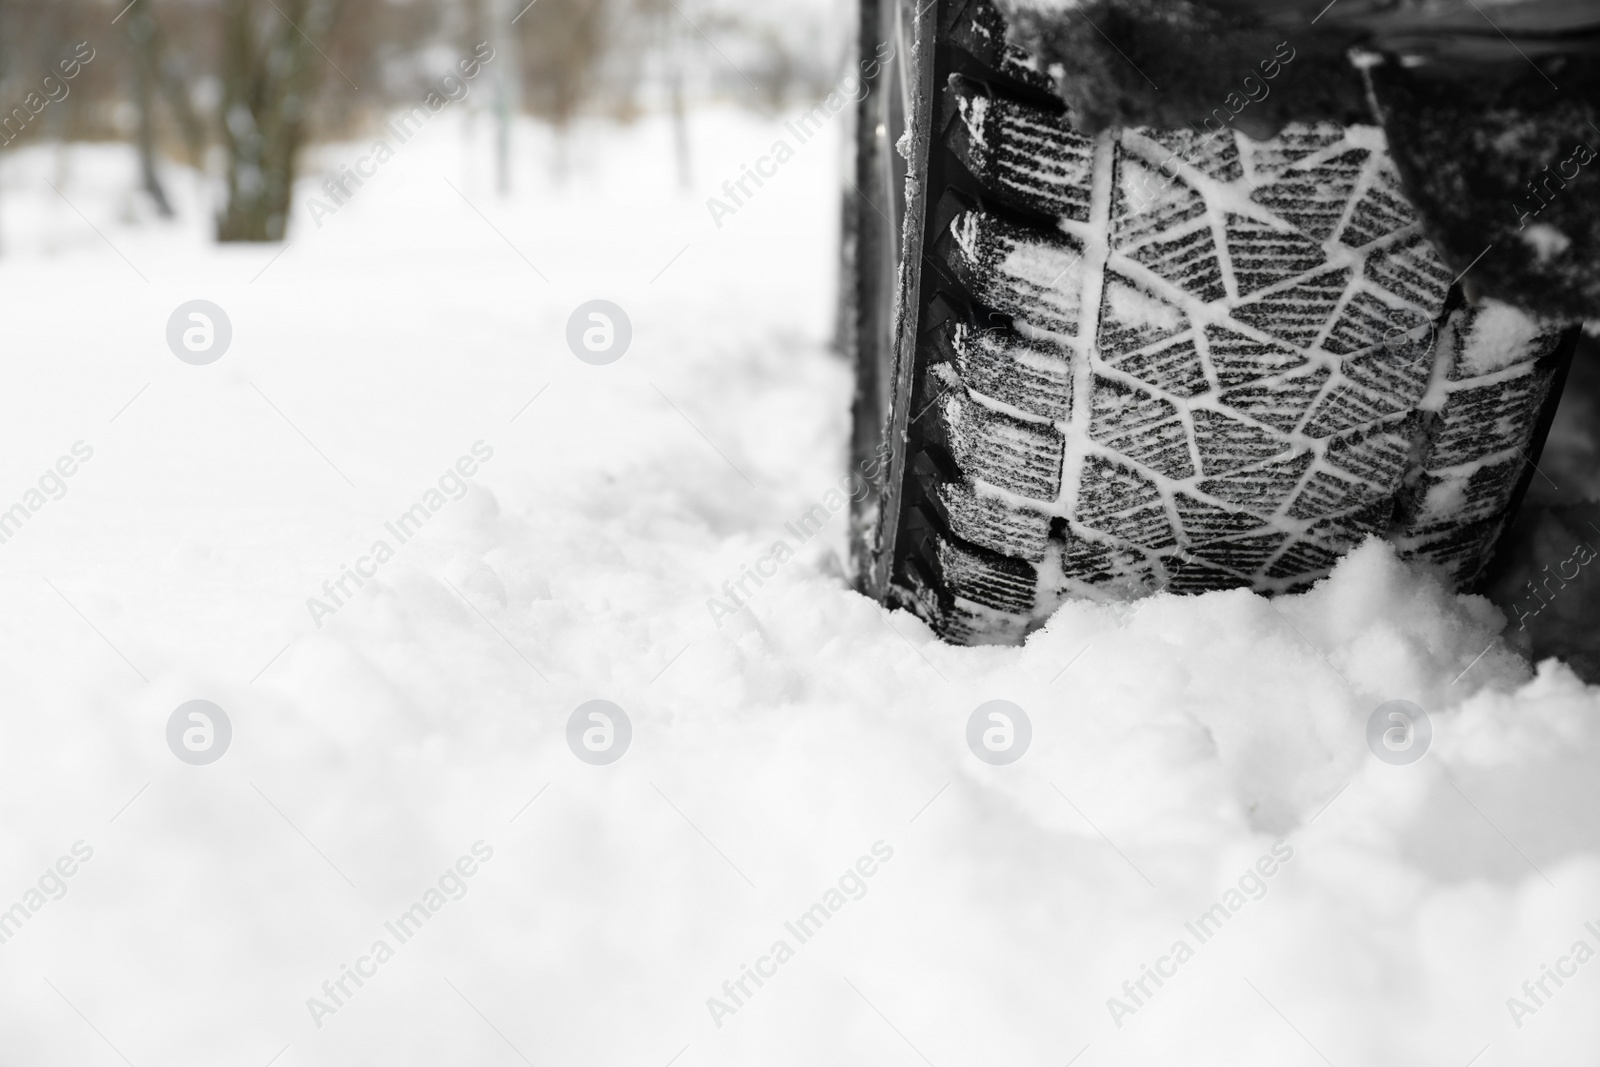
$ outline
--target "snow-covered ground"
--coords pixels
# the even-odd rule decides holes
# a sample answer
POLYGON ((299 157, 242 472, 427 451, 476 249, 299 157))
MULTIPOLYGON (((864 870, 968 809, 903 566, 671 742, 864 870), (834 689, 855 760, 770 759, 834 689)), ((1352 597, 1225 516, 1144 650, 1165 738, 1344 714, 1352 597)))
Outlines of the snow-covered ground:
MULTIPOLYGON (((779 121, 708 110, 694 120, 694 189, 677 190, 665 124, 579 129, 566 184, 551 181, 545 132, 521 130, 518 193, 502 200, 488 181, 487 134, 446 115, 407 145, 319 228, 300 203, 287 248, 211 246, 194 187, 172 174, 184 219, 157 225, 128 194, 133 163, 120 147, 35 148, 0 159, 0 267, 5 385, 0 391, 0 506, 41 504, 0 547, 0 910, 0 996, 0 1064, 669 1064, 1491 1065, 1582 1062, 1600 1037, 1600 697, 1554 661, 1534 669, 1495 642, 1505 620, 1484 600, 1452 596, 1372 543, 1314 592, 1269 603, 1243 592, 1150 600, 1132 611, 1070 603, 1022 649, 956 649, 848 589, 839 514, 719 627, 707 607, 843 474, 850 379, 829 350, 838 156, 833 134, 810 141, 718 229, 704 200, 784 135, 779 121), (634 333, 623 359, 600 367, 577 360, 565 343, 568 315, 593 298, 625 308, 634 333), (214 301, 232 321, 230 350, 205 367, 179 361, 166 346, 167 317, 192 298, 214 301), (1025 708, 1034 738, 1018 762, 991 767, 966 747, 968 715, 994 698, 1025 708), (1388 765, 1367 748, 1368 716, 1396 698, 1426 709, 1434 740, 1419 763, 1388 765), (573 709, 599 698, 626 709, 632 746, 609 766, 581 762, 565 740, 573 709), (193 767, 167 747, 168 717, 195 698, 224 708, 234 736, 220 761, 193 767), (433 488, 440 506, 404 545, 387 528, 433 488), (346 565, 375 575, 331 598, 346 565)), ((362 143, 319 151, 314 166, 336 169, 368 152, 362 143)))

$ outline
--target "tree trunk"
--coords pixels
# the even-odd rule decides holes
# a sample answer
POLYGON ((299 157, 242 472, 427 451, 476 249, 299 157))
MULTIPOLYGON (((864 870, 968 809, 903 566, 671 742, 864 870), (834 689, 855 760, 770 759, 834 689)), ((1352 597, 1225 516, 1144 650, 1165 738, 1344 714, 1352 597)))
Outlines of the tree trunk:
POLYGON ((207 136, 206 131, 191 101, 188 88, 193 79, 180 54, 167 48, 158 22, 145 11, 151 33, 149 49, 151 79, 175 123, 188 157, 187 162, 198 169, 204 167, 207 136))
POLYGON ((681 47, 675 44, 670 55, 671 70, 669 76, 669 96, 675 160, 680 189, 687 190, 692 187, 691 150, 686 109, 681 47))
POLYGON ((149 195, 161 217, 172 219, 174 212, 159 179, 156 164, 153 85, 159 78, 158 40, 154 21, 147 9, 140 8, 127 21, 127 32, 133 48, 133 96, 137 114, 137 130, 136 139, 143 190, 149 195))
POLYGON ((335 0, 282 0, 282 4, 259 4, 254 0, 223 0, 223 87, 220 125, 226 156, 226 204, 218 221, 218 241, 277 241, 285 234, 299 152, 305 140, 312 92, 324 60, 306 35, 324 38, 336 15, 335 0))
MULTIPOLYGON (((496 187, 498 194, 504 197, 510 193, 512 184, 511 143, 512 126, 521 109, 521 58, 517 28, 511 20, 518 17, 508 0, 490 0, 488 7, 489 36, 498 61, 493 72, 494 92, 496 187)), ((515 8, 523 7, 519 0, 515 8)))

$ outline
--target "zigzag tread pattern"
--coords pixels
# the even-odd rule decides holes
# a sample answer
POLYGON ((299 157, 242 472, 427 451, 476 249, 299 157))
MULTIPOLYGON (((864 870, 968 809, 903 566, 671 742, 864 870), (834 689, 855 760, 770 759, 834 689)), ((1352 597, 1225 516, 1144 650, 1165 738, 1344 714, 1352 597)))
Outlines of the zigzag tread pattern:
POLYGON ((949 533, 910 582, 925 603, 933 580, 948 636, 980 641, 1038 624, 1065 595, 1129 595, 1249 586, 1272 593, 1301 589, 1325 575, 1343 552, 1373 533, 1393 537, 1407 556, 1441 563, 1465 582, 1482 566, 1523 466, 1513 453, 1527 445, 1549 392, 1551 374, 1536 359, 1554 342, 1530 339, 1527 353, 1446 373, 1449 387, 1441 410, 1418 411, 1440 361, 1464 346, 1474 313, 1447 309, 1453 275, 1429 245, 1373 132, 1324 123, 1290 125, 1269 142, 1183 131, 1127 130, 1089 139, 1072 131, 1071 116, 1007 98, 1005 86, 952 77, 936 122, 952 155, 986 193, 951 219, 933 247, 971 303, 969 323, 952 325, 916 396, 940 460, 923 468, 925 510, 949 533))

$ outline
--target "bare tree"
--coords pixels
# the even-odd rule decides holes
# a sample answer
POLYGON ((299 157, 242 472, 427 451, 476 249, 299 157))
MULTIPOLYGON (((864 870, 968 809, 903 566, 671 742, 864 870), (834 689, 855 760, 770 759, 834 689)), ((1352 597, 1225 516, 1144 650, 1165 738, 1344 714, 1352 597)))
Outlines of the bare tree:
POLYGON ((614 0, 539 0, 518 21, 526 108, 553 123, 558 135, 554 170, 559 177, 566 171, 566 131, 593 89, 599 73, 601 60, 613 37, 609 31, 614 0))
POLYGON ((672 0, 634 0, 640 20, 649 26, 653 40, 640 42, 638 46, 641 51, 656 51, 660 58, 672 128, 674 155, 680 188, 687 189, 692 185, 691 147, 687 116, 685 67, 689 60, 690 42, 686 40, 684 31, 688 26, 681 11, 672 0))
POLYGON ((487 0, 488 37, 500 58, 492 73, 495 131, 496 186, 499 194, 505 197, 511 190, 511 133, 514 117, 520 113, 522 105, 522 76, 520 43, 515 23, 529 8, 513 13, 509 0, 487 0))
POLYGON ((217 236, 220 241, 276 241, 285 233, 298 155, 307 137, 312 95, 325 66, 331 65, 314 42, 326 38, 339 13, 339 0, 222 0, 223 41, 221 59, 221 135, 226 154, 227 202, 218 221, 217 236))
POLYGON ((163 218, 171 218, 174 213, 161 182, 156 164, 155 89, 161 78, 160 39, 157 26, 148 6, 144 5, 131 13, 124 26, 134 54, 131 66, 133 102, 136 110, 136 146, 139 159, 141 185, 163 218))

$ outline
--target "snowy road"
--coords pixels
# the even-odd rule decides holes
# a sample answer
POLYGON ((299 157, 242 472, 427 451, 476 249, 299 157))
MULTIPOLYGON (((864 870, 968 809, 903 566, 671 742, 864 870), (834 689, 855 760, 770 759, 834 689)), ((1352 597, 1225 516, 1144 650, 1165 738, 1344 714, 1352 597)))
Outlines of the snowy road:
MULTIPOLYGON (((192 194, 184 224, 165 229, 130 216, 131 160, 110 147, 11 154, 0 172, 0 276, 7 388, 0 394, 0 510, 21 504, 0 552, 0 1064, 935 1064, 1494 1065, 1573 1061, 1600 1037, 1600 807, 1600 697, 1553 662, 1535 671, 1494 642, 1504 620, 1485 601, 1451 596, 1369 544, 1315 592, 1272 604, 1243 592, 1156 598, 1131 611, 1069 604, 1023 649, 955 649, 847 590, 842 514, 801 545, 786 527, 826 498, 844 472, 849 376, 828 350, 836 212, 834 140, 808 142, 719 229, 703 202, 782 134, 781 121, 711 113, 697 121, 694 193, 675 190, 664 126, 580 130, 565 185, 541 170, 542 132, 527 130, 523 190, 503 201, 488 187, 484 144, 452 119, 429 127, 319 228, 301 205, 286 249, 211 247, 192 194), (229 351, 205 367, 174 359, 164 335, 172 310, 197 297, 223 307, 233 327, 229 351), (1033 744, 1010 766, 980 763, 964 740, 968 715, 993 698, 1026 708, 1033 744), (1426 709, 1434 740, 1421 762, 1389 766, 1366 747, 1368 715, 1395 698, 1426 709), (619 362, 591 366, 566 347, 568 315, 594 298, 625 309, 633 339, 619 362), (195 698, 225 709, 233 739, 220 761, 192 767, 167 747, 168 717, 195 698), (567 744, 568 716, 595 698, 625 709, 632 746, 609 766, 584 763, 567 744), (798 548, 730 619, 707 609, 783 538, 798 548)), ((330 169, 366 150, 355 144, 318 155, 330 169)))

